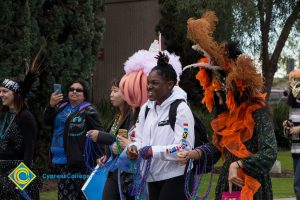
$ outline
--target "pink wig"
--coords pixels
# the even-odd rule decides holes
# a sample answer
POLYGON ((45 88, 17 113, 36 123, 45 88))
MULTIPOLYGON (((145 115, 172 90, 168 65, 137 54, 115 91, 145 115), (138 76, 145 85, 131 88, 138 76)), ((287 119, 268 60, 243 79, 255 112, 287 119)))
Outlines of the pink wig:
POLYGON ((143 105, 147 100, 148 96, 147 95, 147 76, 142 72, 144 71, 136 71, 128 74, 125 74, 122 78, 119 86, 124 95, 124 97, 126 101, 130 106, 135 107, 139 107, 143 105))
MULTIPOLYGON (((125 100, 130 106, 135 107, 140 107, 146 102, 148 98, 147 93, 147 76, 151 71, 157 64, 157 60, 155 58, 159 51, 140 50, 134 54, 126 61, 124 65, 124 69, 126 73, 122 78, 119 86, 124 95, 125 100)), ((182 72, 182 67, 180 62, 179 57, 166 51, 162 51, 169 57, 169 64, 171 64, 175 70, 177 74, 177 79, 179 82, 179 77, 182 72)))

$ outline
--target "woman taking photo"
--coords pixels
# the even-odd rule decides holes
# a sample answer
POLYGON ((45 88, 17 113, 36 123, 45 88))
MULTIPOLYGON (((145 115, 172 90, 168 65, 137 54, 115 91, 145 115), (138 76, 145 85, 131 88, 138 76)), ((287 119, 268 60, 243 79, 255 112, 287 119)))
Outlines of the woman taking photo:
MULTIPOLYGON (((55 166, 57 173, 62 174, 73 174, 77 173, 82 174, 87 174, 89 173, 83 156, 85 147, 86 137, 86 132, 93 129, 102 130, 102 126, 99 117, 98 113, 95 108, 93 108, 91 103, 87 102, 88 96, 88 89, 83 81, 73 81, 68 86, 68 100, 63 103, 63 94, 58 94, 55 92, 51 94, 50 102, 44 113, 44 117, 45 123, 52 126, 51 143, 50 154, 52 162, 55 166)), ((83 179, 65 179, 60 179, 58 183, 58 200, 69 199, 85 199, 84 195, 81 190, 85 180, 83 179)), ((92 167, 96 165, 95 163, 91 163, 92 167)))
MULTIPOLYGON (((6 199, 22 199, 20 189, 17 193, 16 187, 11 180, 8 180, 8 175, 22 162, 32 170, 32 165, 34 150, 35 140, 37 132, 37 127, 36 122, 31 112, 29 111, 25 101, 27 92, 28 93, 33 82, 30 83, 28 88, 28 79, 25 79, 23 82, 11 79, 5 79, 0 86, 0 95, 2 106, 0 113, 0 167, 1 171, 0 178, 0 196, 6 199)), ((39 189, 36 181, 32 181, 24 190, 31 199, 39 199, 39 189)))
POLYGON ((194 122, 192 112, 186 103, 182 102, 178 105, 175 125, 173 130, 170 125, 169 120, 169 110, 172 103, 179 99, 186 99, 186 93, 176 86, 177 80, 177 75, 172 65, 168 64, 169 58, 164 54, 160 53, 157 59, 157 65, 151 71, 148 77, 148 82, 147 87, 149 101, 142 106, 136 126, 135 132, 136 136, 135 138, 136 142, 130 145, 127 150, 128 157, 131 159, 136 159, 138 149, 148 146, 150 147, 147 153, 147 158, 152 158, 149 174, 147 180, 149 191, 149 196, 150 200, 163 200, 168 199, 181 200, 185 199, 184 190, 184 166, 180 166, 176 159, 176 153, 172 150, 177 149, 188 149, 194 146, 194 122))

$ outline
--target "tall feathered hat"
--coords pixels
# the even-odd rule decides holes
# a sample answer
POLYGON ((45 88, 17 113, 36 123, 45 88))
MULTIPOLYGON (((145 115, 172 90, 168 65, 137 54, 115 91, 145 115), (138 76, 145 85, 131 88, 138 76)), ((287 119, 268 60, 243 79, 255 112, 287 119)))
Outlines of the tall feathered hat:
MULTIPOLYGON (((227 93, 228 99, 232 98, 234 101, 234 105, 243 102, 252 102, 258 99, 263 100, 265 99, 265 94, 262 94, 262 90, 264 85, 263 77, 258 73, 253 60, 248 56, 242 55, 237 58, 236 62, 232 64, 233 71, 228 74, 226 78, 226 87, 228 91, 227 93)), ((229 107, 228 101, 227 104, 229 107)))
POLYGON ((199 71, 196 75, 196 79, 199 80, 200 84, 204 91, 204 96, 201 103, 205 104, 209 112, 212 112, 213 108, 214 100, 214 91, 219 90, 225 87, 225 81, 223 77, 224 74, 230 72, 231 70, 229 63, 230 59, 226 59, 226 52, 224 46, 215 41, 213 37, 213 33, 215 29, 218 19, 213 11, 206 11, 201 18, 197 19, 193 18, 188 19, 187 24, 187 37, 195 44, 191 47, 195 50, 202 53, 205 58, 201 58, 198 62, 184 67, 183 71, 192 67, 199 67, 199 71))
POLYGON ((199 67, 200 70, 196 76, 204 90, 204 97, 201 103, 205 103, 209 111, 212 111, 213 103, 213 97, 214 91, 224 88, 231 90, 236 100, 238 99, 252 101, 253 99, 263 97, 261 90, 263 86, 263 80, 260 74, 256 70, 253 60, 249 57, 242 54, 237 42, 231 42, 220 44, 214 40, 213 35, 218 19, 213 11, 206 11, 201 18, 197 19, 190 18, 187 22, 187 36, 194 42, 193 49, 203 52, 205 57, 201 59, 196 63, 186 66, 183 70, 193 67, 199 67), (223 71, 226 76, 221 77, 219 72, 223 71), (213 71, 208 75, 208 70, 213 71))
POLYGON ((32 59, 31 64, 27 63, 27 68, 25 74, 25 79, 24 77, 23 81, 19 80, 14 80, 6 78, 1 84, 1 87, 4 87, 18 94, 22 95, 26 97, 29 92, 30 91, 33 84, 45 68, 42 64, 43 63, 42 61, 40 62, 38 61, 41 53, 43 49, 44 49, 46 44, 44 44, 40 49, 34 58, 32 59))
POLYGON ((223 46, 214 40, 213 35, 218 19, 213 11, 206 11, 202 16, 201 18, 197 19, 192 18, 188 19, 187 24, 187 36, 190 40, 194 42, 194 44, 193 48, 196 50, 201 51, 203 52, 205 57, 209 59, 208 62, 209 65, 214 66, 222 67, 224 69, 230 71, 229 65, 225 63, 228 60, 225 55, 226 53, 223 46))
MULTIPOLYGON (((140 50, 132 55, 132 56, 128 58, 124 65, 125 74, 122 78, 120 82, 120 88, 124 95, 126 102, 130 105, 134 107, 139 107, 143 105, 148 99, 147 92, 147 77, 153 68, 157 65, 157 61, 156 57, 161 49, 158 40, 154 40, 149 49, 150 50, 140 50)), ((167 51, 162 52, 169 57, 169 64, 171 64, 175 70, 177 74, 177 80, 180 81, 180 76, 182 72, 182 66, 179 60, 180 58, 174 54, 172 54, 167 51)))

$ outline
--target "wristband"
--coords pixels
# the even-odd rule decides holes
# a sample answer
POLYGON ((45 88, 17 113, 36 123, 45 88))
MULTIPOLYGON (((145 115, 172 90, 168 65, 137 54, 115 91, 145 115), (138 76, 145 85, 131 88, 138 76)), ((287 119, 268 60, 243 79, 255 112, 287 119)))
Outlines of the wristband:
POLYGON ((239 168, 241 168, 240 164, 239 164, 237 160, 236 162, 239 168))

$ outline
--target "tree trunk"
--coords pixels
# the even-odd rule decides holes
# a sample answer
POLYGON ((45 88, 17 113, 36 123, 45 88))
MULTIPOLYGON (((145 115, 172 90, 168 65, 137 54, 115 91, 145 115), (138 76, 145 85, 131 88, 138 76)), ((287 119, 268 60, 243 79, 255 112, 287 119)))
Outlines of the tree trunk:
MULTIPOLYGON (((268 70, 268 71, 263 72, 263 75, 265 83, 264 92, 268 93, 267 94, 266 99, 267 102, 269 99, 269 98, 273 82, 275 71, 268 70)), ((275 66, 267 66, 269 67, 265 67, 271 69, 272 67, 272 69, 276 68, 277 70, 277 67, 275 66)))
POLYGON ((267 5, 270 7, 264 8, 264 1, 260 0, 258 2, 258 7, 260 18, 260 23, 262 47, 262 53, 261 51, 262 59, 262 72, 265 79, 265 91, 267 94, 266 101, 268 101, 270 94, 273 81, 274 75, 278 68, 277 63, 278 65, 278 60, 288 37, 293 26, 296 20, 298 19, 300 11, 300 1, 298 1, 295 7, 291 13, 286 20, 283 27, 276 44, 275 48, 270 57, 269 52, 269 34, 270 20, 271 20, 273 4, 271 0, 267 5))

